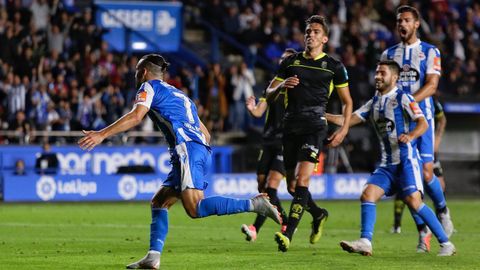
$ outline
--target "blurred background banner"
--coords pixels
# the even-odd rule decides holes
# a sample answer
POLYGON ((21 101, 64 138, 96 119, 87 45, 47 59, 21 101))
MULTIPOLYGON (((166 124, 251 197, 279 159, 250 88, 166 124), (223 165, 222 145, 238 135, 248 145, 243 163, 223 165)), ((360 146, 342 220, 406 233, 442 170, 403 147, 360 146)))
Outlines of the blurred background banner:
MULTIPOLYGON (((141 174, 63 175, 42 175, 34 173, 24 175, 4 174, 4 202, 62 201, 111 201, 134 200, 150 200, 155 193, 160 187, 166 175, 157 173, 141 174)), ((311 180, 310 190, 314 199, 358 199, 368 178, 369 174, 327 174, 320 176, 314 176, 311 180)), ((213 174, 205 191, 206 196, 220 195, 241 198, 250 198, 258 194, 256 176, 252 173, 242 173, 238 174, 213 174)), ((286 183, 284 180, 279 189, 279 198, 287 200, 292 199, 286 189, 286 183)))
POLYGON ((133 51, 144 52, 151 51, 170 52, 174 52, 178 50, 180 45, 182 34, 182 4, 179 2, 174 3, 162 2, 148 2, 134 1, 130 2, 122 1, 94 1, 97 7, 96 18, 96 23, 108 32, 102 37, 109 45, 111 49, 120 52, 129 52, 133 51))

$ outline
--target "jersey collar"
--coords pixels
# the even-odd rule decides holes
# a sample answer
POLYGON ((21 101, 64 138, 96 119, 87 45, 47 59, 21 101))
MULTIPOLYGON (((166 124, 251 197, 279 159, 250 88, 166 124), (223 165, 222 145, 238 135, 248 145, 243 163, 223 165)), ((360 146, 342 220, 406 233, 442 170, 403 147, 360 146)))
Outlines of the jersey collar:
POLYGON ((382 95, 377 89, 377 96, 380 97, 389 97, 393 95, 397 92, 398 88, 399 87, 394 87, 392 90, 387 93, 382 95))
POLYGON ((405 48, 409 49, 419 45, 421 42, 422 41, 418 38, 417 37, 417 41, 412 44, 408 45, 402 42, 400 46, 404 48, 405 48))
MULTIPOLYGON (((323 52, 312 60, 314 60, 314 61, 318 60, 322 58, 327 54, 323 52)), ((306 59, 313 59, 311 58, 307 55, 305 51, 303 51, 302 56, 306 59)))

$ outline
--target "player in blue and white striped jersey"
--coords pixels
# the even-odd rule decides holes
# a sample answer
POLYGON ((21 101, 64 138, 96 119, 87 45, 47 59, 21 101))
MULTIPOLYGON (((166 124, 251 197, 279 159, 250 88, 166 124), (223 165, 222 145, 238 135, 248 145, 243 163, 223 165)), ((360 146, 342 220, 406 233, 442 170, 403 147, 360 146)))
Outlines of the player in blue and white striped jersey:
POLYGON ((126 266, 130 269, 158 269, 160 265, 160 257, 168 231, 168 209, 180 198, 188 215, 193 218, 200 218, 212 215, 221 215, 236 214, 244 212, 253 212, 270 217, 280 224, 281 218, 277 210, 268 200, 267 194, 261 194, 249 200, 242 200, 217 196, 204 198, 203 190, 207 187, 208 183, 206 178, 211 160, 211 150, 208 143, 210 135, 199 119, 195 104, 181 91, 163 81, 163 75, 168 65, 162 56, 155 54, 150 54, 141 58, 136 67, 135 77, 138 90, 134 107, 131 111, 109 126, 99 131, 85 131, 85 136, 79 142, 80 148, 90 150, 110 136, 125 131, 139 124, 147 113, 155 124, 162 130, 168 143, 171 156, 172 170, 152 199, 151 204, 152 221, 150 228, 150 249, 146 256, 138 261, 126 266))
MULTIPOLYGON (((413 7, 404 5, 397 8, 397 28, 401 41, 400 43, 385 50, 382 55, 381 60, 387 59, 396 61, 401 68, 398 87, 407 93, 411 94, 419 104, 428 122, 429 126, 428 130, 419 138, 417 144, 423 163, 423 179, 426 183, 425 188, 426 193, 430 196, 435 206, 437 215, 449 237, 453 232, 453 227, 443 191, 439 180, 433 173, 434 149, 434 106, 432 96, 436 91, 441 73, 441 59, 440 52, 435 46, 420 40, 417 36, 417 30, 420 25, 420 15, 417 9, 413 7)), ((415 214, 414 216, 420 236, 417 252, 429 252, 429 234, 428 229, 415 214)))
MULTIPOLYGON (((441 247, 438 256, 450 256, 455 254, 455 247, 449 240, 439 221, 432 210, 422 201, 423 185, 422 187, 421 161, 416 147, 417 139, 427 130, 428 125, 424 115, 412 96, 397 88, 396 84, 399 76, 399 66, 395 61, 385 60, 378 63, 375 77, 377 93, 370 101, 353 113, 350 123, 351 126, 367 121, 371 121, 381 144, 382 156, 381 163, 369 178, 361 196, 361 239, 354 241, 342 241, 340 244, 344 250, 368 256, 372 255, 372 247, 371 243, 376 216, 376 202, 384 195, 390 196, 400 191, 404 201, 408 205, 412 212, 416 213, 430 228, 439 241, 441 247)), ((326 117, 328 121, 338 125, 343 125, 343 116, 327 114, 326 117)))

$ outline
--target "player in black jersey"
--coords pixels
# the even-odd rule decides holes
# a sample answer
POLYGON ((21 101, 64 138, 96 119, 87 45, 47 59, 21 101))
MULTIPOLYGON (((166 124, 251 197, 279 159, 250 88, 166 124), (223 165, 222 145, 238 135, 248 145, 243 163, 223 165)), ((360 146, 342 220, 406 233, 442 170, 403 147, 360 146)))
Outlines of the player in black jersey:
POLYGON ((313 172, 327 135, 327 125, 325 117, 325 111, 331 92, 336 89, 344 105, 343 114, 345 118, 344 125, 328 138, 329 146, 334 147, 339 145, 347 134, 352 110, 352 101, 349 93, 347 72, 342 63, 323 52, 324 46, 328 39, 329 30, 326 20, 323 16, 313 15, 306 21, 305 42, 306 48, 304 52, 294 54, 283 61, 276 76, 267 89, 267 95, 277 95, 282 89, 287 88, 287 105, 284 120, 284 133, 283 137, 284 155, 284 162, 287 173, 287 181, 290 187, 295 186, 295 190, 289 189, 294 197, 290 209, 287 228, 284 233, 279 232, 274 235, 280 251, 284 252, 288 250, 292 236, 305 210, 309 211, 314 218, 310 238, 311 243, 318 242, 322 233, 322 227, 328 215, 326 210, 318 207, 312 199, 308 189, 310 176, 313 172))
MULTIPOLYGON (((267 193, 272 204, 276 206, 282 217, 283 222, 282 226, 282 230, 286 230, 287 218, 286 213, 282 207, 279 199, 277 195, 277 190, 285 174, 285 168, 283 162, 283 149, 282 144, 283 124, 283 120, 285 109, 285 90, 268 100, 266 91, 256 105, 254 96, 249 97, 246 103, 248 111, 255 117, 259 118, 267 111, 266 119, 264 127, 262 148, 258 157, 257 170, 257 175, 258 189, 260 193, 267 193)), ((246 236, 246 241, 255 241, 258 233, 266 219, 263 215, 258 215, 252 225, 243 224, 241 230, 246 236)), ((295 53, 294 49, 289 48, 285 50, 280 59, 280 63, 287 57, 295 53)))
MULTIPOLYGON (((444 192, 445 192, 445 184, 442 166, 438 157, 438 151, 440 143, 444 133, 447 121, 444 112, 443 107, 436 96, 432 96, 435 114, 434 119, 435 127, 434 150, 434 159, 433 172, 437 177, 441 185, 444 192)), ((401 199, 400 199, 398 193, 395 198, 394 205, 394 224, 391 230, 392 233, 401 233, 401 221, 405 205, 401 199)))

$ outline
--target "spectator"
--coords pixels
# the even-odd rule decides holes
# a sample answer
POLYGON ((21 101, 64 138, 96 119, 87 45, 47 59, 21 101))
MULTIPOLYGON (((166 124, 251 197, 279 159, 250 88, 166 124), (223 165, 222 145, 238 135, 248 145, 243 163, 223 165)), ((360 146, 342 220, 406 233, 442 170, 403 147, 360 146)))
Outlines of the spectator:
POLYGON ((55 153, 51 151, 51 147, 49 143, 44 143, 42 146, 42 153, 37 155, 37 158, 35 164, 35 171, 39 174, 56 174, 59 168, 59 161, 56 153, 55 153))

